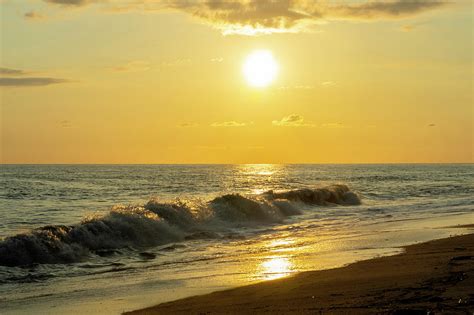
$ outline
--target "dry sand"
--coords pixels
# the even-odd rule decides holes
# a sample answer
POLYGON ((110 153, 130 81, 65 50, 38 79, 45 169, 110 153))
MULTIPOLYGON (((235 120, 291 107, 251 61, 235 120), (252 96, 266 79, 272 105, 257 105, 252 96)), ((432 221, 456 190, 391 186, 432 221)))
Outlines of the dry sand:
POLYGON ((267 313, 274 314, 296 313, 301 314, 329 314, 333 313, 358 314, 374 313, 381 314, 474 314, 474 233, 408 246, 405 253, 399 255, 379 258, 358 262, 345 267, 329 270, 305 272, 291 277, 183 299, 132 312, 127 314, 255 314, 267 313))

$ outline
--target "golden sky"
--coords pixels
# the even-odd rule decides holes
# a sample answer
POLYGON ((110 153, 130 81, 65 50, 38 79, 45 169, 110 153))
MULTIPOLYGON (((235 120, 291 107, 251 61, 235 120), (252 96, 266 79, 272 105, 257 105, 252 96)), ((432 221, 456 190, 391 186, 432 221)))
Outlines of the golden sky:
POLYGON ((377 0, 329 1, 255 1, 65 0, 0 0, 1 14, 0 97, 1 107, 1 163, 332 163, 473 162, 473 2, 377 0), (253 86, 243 72, 249 54, 262 50, 270 53, 278 69, 273 80, 266 86, 253 86))

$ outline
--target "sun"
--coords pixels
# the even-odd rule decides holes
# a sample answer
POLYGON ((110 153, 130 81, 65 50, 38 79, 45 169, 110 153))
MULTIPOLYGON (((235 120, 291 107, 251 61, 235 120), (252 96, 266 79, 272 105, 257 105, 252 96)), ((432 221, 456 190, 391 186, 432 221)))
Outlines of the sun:
POLYGON ((278 72, 278 65, 273 56, 271 52, 267 50, 257 50, 248 55, 244 63, 243 68, 243 73, 247 82, 252 86, 257 87, 265 87, 271 84, 277 76, 278 72))

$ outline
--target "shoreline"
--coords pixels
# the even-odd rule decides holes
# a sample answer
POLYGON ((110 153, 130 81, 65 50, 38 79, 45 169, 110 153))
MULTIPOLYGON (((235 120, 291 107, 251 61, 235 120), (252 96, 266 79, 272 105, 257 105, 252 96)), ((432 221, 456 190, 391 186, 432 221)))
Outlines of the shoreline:
MULTIPOLYGON (((421 314, 446 312, 456 314, 472 314, 474 310, 474 233, 405 246, 405 253, 361 261, 339 268, 317 271, 302 272, 293 276, 177 300, 130 312, 123 314, 215 314, 296 313, 300 314, 313 313, 338 313, 357 314, 376 313, 399 314, 404 313, 421 314)), ((464 226, 472 229, 472 223, 464 226)))

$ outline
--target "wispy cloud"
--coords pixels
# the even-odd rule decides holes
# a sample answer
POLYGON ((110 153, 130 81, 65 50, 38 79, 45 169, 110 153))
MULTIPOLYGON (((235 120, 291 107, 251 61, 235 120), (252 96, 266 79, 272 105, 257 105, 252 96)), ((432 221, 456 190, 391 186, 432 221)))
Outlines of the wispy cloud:
MULTIPOLYGON (((97 2, 101 2, 101 1, 102 0, 44 0, 45 2, 62 5, 65 6, 81 6, 92 3, 97 2)), ((106 1, 102 1, 103 2, 105 2, 106 1)))
POLYGON ((72 122, 69 120, 61 120, 63 121, 59 121, 59 127, 64 128, 71 128, 72 126, 72 122))
POLYGON ((181 123, 176 126, 183 128, 187 128, 196 127, 200 125, 194 122, 183 122, 185 123, 181 123))
POLYGON ((28 20, 41 20, 45 19, 45 16, 42 14, 35 11, 29 11, 24 14, 24 18, 28 20))
POLYGON ((112 68, 115 72, 133 72, 146 71, 151 69, 151 66, 149 62, 140 60, 135 60, 137 61, 131 61, 125 64, 116 66, 112 68))
POLYGON ((3 76, 20 76, 28 74, 29 73, 23 70, 8 68, 0 67, 0 75, 3 76))
POLYGON ((293 127, 315 127, 315 126, 312 122, 308 122, 304 120, 304 117, 296 114, 292 114, 283 118, 279 120, 273 120, 272 123, 274 126, 293 127))
POLYGON ((400 30, 406 32, 411 32, 419 29, 425 27, 425 24, 428 24, 424 22, 419 22, 417 23, 413 23, 405 24, 401 26, 400 25, 400 30))
POLYGON ((324 87, 332 87, 336 85, 336 83, 332 81, 325 81, 320 84, 324 87))
POLYGON ((253 123, 252 122, 248 123, 244 122, 228 121, 224 121, 226 122, 215 122, 211 124, 211 127, 244 127, 249 125, 253 123))
POLYGON ((350 127, 341 123, 325 123, 320 125, 321 128, 348 128, 350 127))
POLYGON ((293 86, 280 86, 279 89, 282 90, 313 90, 314 88, 314 86, 310 85, 297 85, 293 86))
POLYGON ((231 145, 233 146, 227 145, 220 145, 222 146, 216 145, 215 146, 209 145, 195 145, 194 148, 202 150, 262 150, 266 148, 263 146, 247 146, 231 145))
POLYGON ((45 86, 55 84, 70 82, 70 80, 45 77, 28 77, 24 78, 0 78, 0 86, 20 87, 37 86, 45 86))
POLYGON ((204 1, 194 0, 182 1, 138 0, 118 4, 111 1, 101 0, 44 0, 44 1, 65 6, 81 6, 92 3, 100 3, 104 5, 106 11, 122 12, 132 10, 139 10, 147 12, 158 12, 171 9, 189 14, 220 30, 224 34, 256 35, 263 34, 306 31, 309 25, 330 20, 366 20, 403 18, 445 6, 448 2, 435 0, 373 0, 351 1, 309 1, 305 0, 281 1, 243 0, 232 1, 212 0, 204 1))
POLYGON ((186 58, 184 59, 178 59, 167 61, 162 62, 161 65, 161 66, 166 67, 174 67, 187 66, 191 65, 191 59, 186 58))
POLYGON ((55 84, 70 82, 70 80, 48 77, 30 77, 27 75, 31 75, 31 72, 18 69, 16 69, 1 67, 0 70, 0 86, 11 87, 17 87, 40 86, 45 86, 55 84))
POLYGON ((416 27, 415 25, 411 24, 407 25, 404 25, 400 27, 401 30, 405 32, 409 32, 413 31, 416 27))

